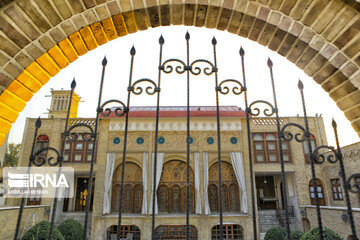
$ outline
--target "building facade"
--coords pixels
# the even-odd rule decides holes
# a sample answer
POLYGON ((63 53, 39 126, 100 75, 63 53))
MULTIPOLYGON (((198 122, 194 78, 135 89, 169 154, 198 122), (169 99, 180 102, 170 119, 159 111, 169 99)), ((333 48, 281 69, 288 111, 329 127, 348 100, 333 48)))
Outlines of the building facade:
MULTIPOLYGON (((190 113, 190 234, 196 239, 217 239, 219 231, 219 196, 222 196, 226 239, 252 239, 252 210, 248 144, 245 112, 236 106, 220 107, 221 127, 221 160, 222 190, 220 194, 218 184, 219 172, 216 123, 216 108, 211 106, 192 106, 190 113)), ((281 169, 276 124, 275 119, 267 117, 250 119, 253 164, 258 231, 262 237, 267 229, 284 221, 284 198, 287 200, 292 229, 309 230, 317 225, 313 188, 310 166, 309 150, 305 144, 294 141, 282 141, 285 166, 287 196, 282 195, 281 169)), ((106 117, 102 116, 99 122, 97 145, 90 141, 85 141, 80 137, 87 129, 77 129, 78 136, 65 142, 64 161, 63 166, 74 168, 75 174, 74 198, 61 200, 58 204, 56 222, 60 223, 67 218, 74 218, 83 223, 85 212, 89 175, 92 149, 96 146, 96 157, 94 169, 94 184, 91 201, 91 239, 112 239, 117 232, 118 212, 120 201, 120 184, 123 153, 125 117, 118 117, 113 113, 106 117)), ((155 207, 156 217, 156 239, 165 239, 185 235, 186 185, 186 107, 160 107, 157 166, 155 207)), ((151 239, 153 177, 154 137, 156 107, 132 107, 130 111, 126 154, 122 225, 120 230, 124 237, 147 240, 151 239)), ((332 165, 324 164, 316 167, 316 171, 320 202, 325 226, 332 228, 345 238, 351 235, 349 224, 339 226, 346 206, 342 192, 342 185, 337 169, 332 165)), ((50 146, 60 149, 65 123, 63 112, 67 109, 59 107, 54 99, 48 119, 42 119, 42 125, 38 134, 36 148, 50 146)), ((21 154, 21 165, 26 167, 30 155, 36 119, 27 119, 23 140, 23 146, 21 154)), ((309 123, 313 147, 327 144, 322 117, 309 117, 309 123)), ((345 154, 346 171, 359 172, 359 144, 354 144, 350 153, 345 154)), ((46 199, 39 196, 29 196, 27 203, 27 210, 51 207, 53 199, 46 199)), ((352 194, 355 221, 360 224, 360 197, 352 194)), ((95 126, 95 119, 76 118, 76 108, 69 125, 83 122, 95 126)), ((282 117, 280 121, 281 125, 291 122, 303 124, 303 117, 282 117)), ((16 199, 7 199, 7 206, 18 206, 20 201, 16 199)), ((42 219, 49 217, 41 212, 42 219)), ((24 218, 22 226, 26 225, 24 218)))

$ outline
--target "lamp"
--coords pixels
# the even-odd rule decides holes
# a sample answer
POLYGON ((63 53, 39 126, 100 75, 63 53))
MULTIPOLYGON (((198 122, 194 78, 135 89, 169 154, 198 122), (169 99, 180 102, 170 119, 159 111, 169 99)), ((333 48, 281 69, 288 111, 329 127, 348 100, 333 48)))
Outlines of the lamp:
POLYGON ((303 217, 306 217, 306 209, 302 209, 300 212, 303 217))
POLYGON ((346 223, 348 222, 349 218, 347 214, 345 213, 344 212, 341 216, 342 220, 346 223))

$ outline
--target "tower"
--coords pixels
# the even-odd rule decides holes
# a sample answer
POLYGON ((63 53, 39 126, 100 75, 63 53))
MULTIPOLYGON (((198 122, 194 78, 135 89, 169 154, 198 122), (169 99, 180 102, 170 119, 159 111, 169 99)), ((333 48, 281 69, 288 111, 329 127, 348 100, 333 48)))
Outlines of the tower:
MULTIPOLYGON (((70 97, 71 91, 69 90, 52 90, 51 93, 51 97, 52 97, 50 109, 48 117, 51 118, 66 118, 70 97)), ((72 98, 72 102, 70 112, 70 118, 76 118, 77 116, 78 106, 80 99, 80 98, 74 91, 72 98)))

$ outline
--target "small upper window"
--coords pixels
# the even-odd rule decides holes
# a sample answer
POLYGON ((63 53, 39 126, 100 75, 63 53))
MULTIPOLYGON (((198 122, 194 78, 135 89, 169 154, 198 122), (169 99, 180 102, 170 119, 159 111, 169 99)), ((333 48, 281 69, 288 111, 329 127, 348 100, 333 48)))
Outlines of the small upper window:
MULTIPOLYGON (((280 155, 279 144, 277 136, 277 133, 254 133, 253 136, 254 154, 254 158, 256 163, 280 163, 280 155)), ((281 143, 284 162, 290 162, 291 158, 289 142, 282 139, 281 143)))
POLYGON ((331 179, 331 183, 333 195, 333 199, 336 200, 343 200, 343 196, 342 192, 340 179, 336 178, 338 179, 331 179))
POLYGON ((308 141, 304 141, 303 144, 304 149, 305 161, 306 163, 310 163, 311 159, 310 160, 311 151, 315 151, 314 150, 316 147, 316 140, 314 135, 312 135, 310 139, 311 146, 311 150, 310 152, 308 141))

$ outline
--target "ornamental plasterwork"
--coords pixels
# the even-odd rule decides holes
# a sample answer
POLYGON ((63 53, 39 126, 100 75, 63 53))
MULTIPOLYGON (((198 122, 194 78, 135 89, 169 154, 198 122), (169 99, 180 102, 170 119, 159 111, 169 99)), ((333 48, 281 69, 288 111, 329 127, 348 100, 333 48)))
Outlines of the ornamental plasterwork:
MULTIPOLYGON (((190 131, 216 131, 216 121, 192 120, 190 122, 190 131)), ((159 124, 159 131, 186 131, 186 121, 161 121, 159 124)), ((128 126, 128 131, 155 131, 155 122, 145 121, 141 122, 137 121, 135 122, 130 122, 128 126)), ((228 120, 221 120, 221 131, 232 131, 241 130, 241 125, 240 121, 228 120)), ((109 124, 109 131, 124 131, 125 125, 123 121, 111 120, 109 124)))

